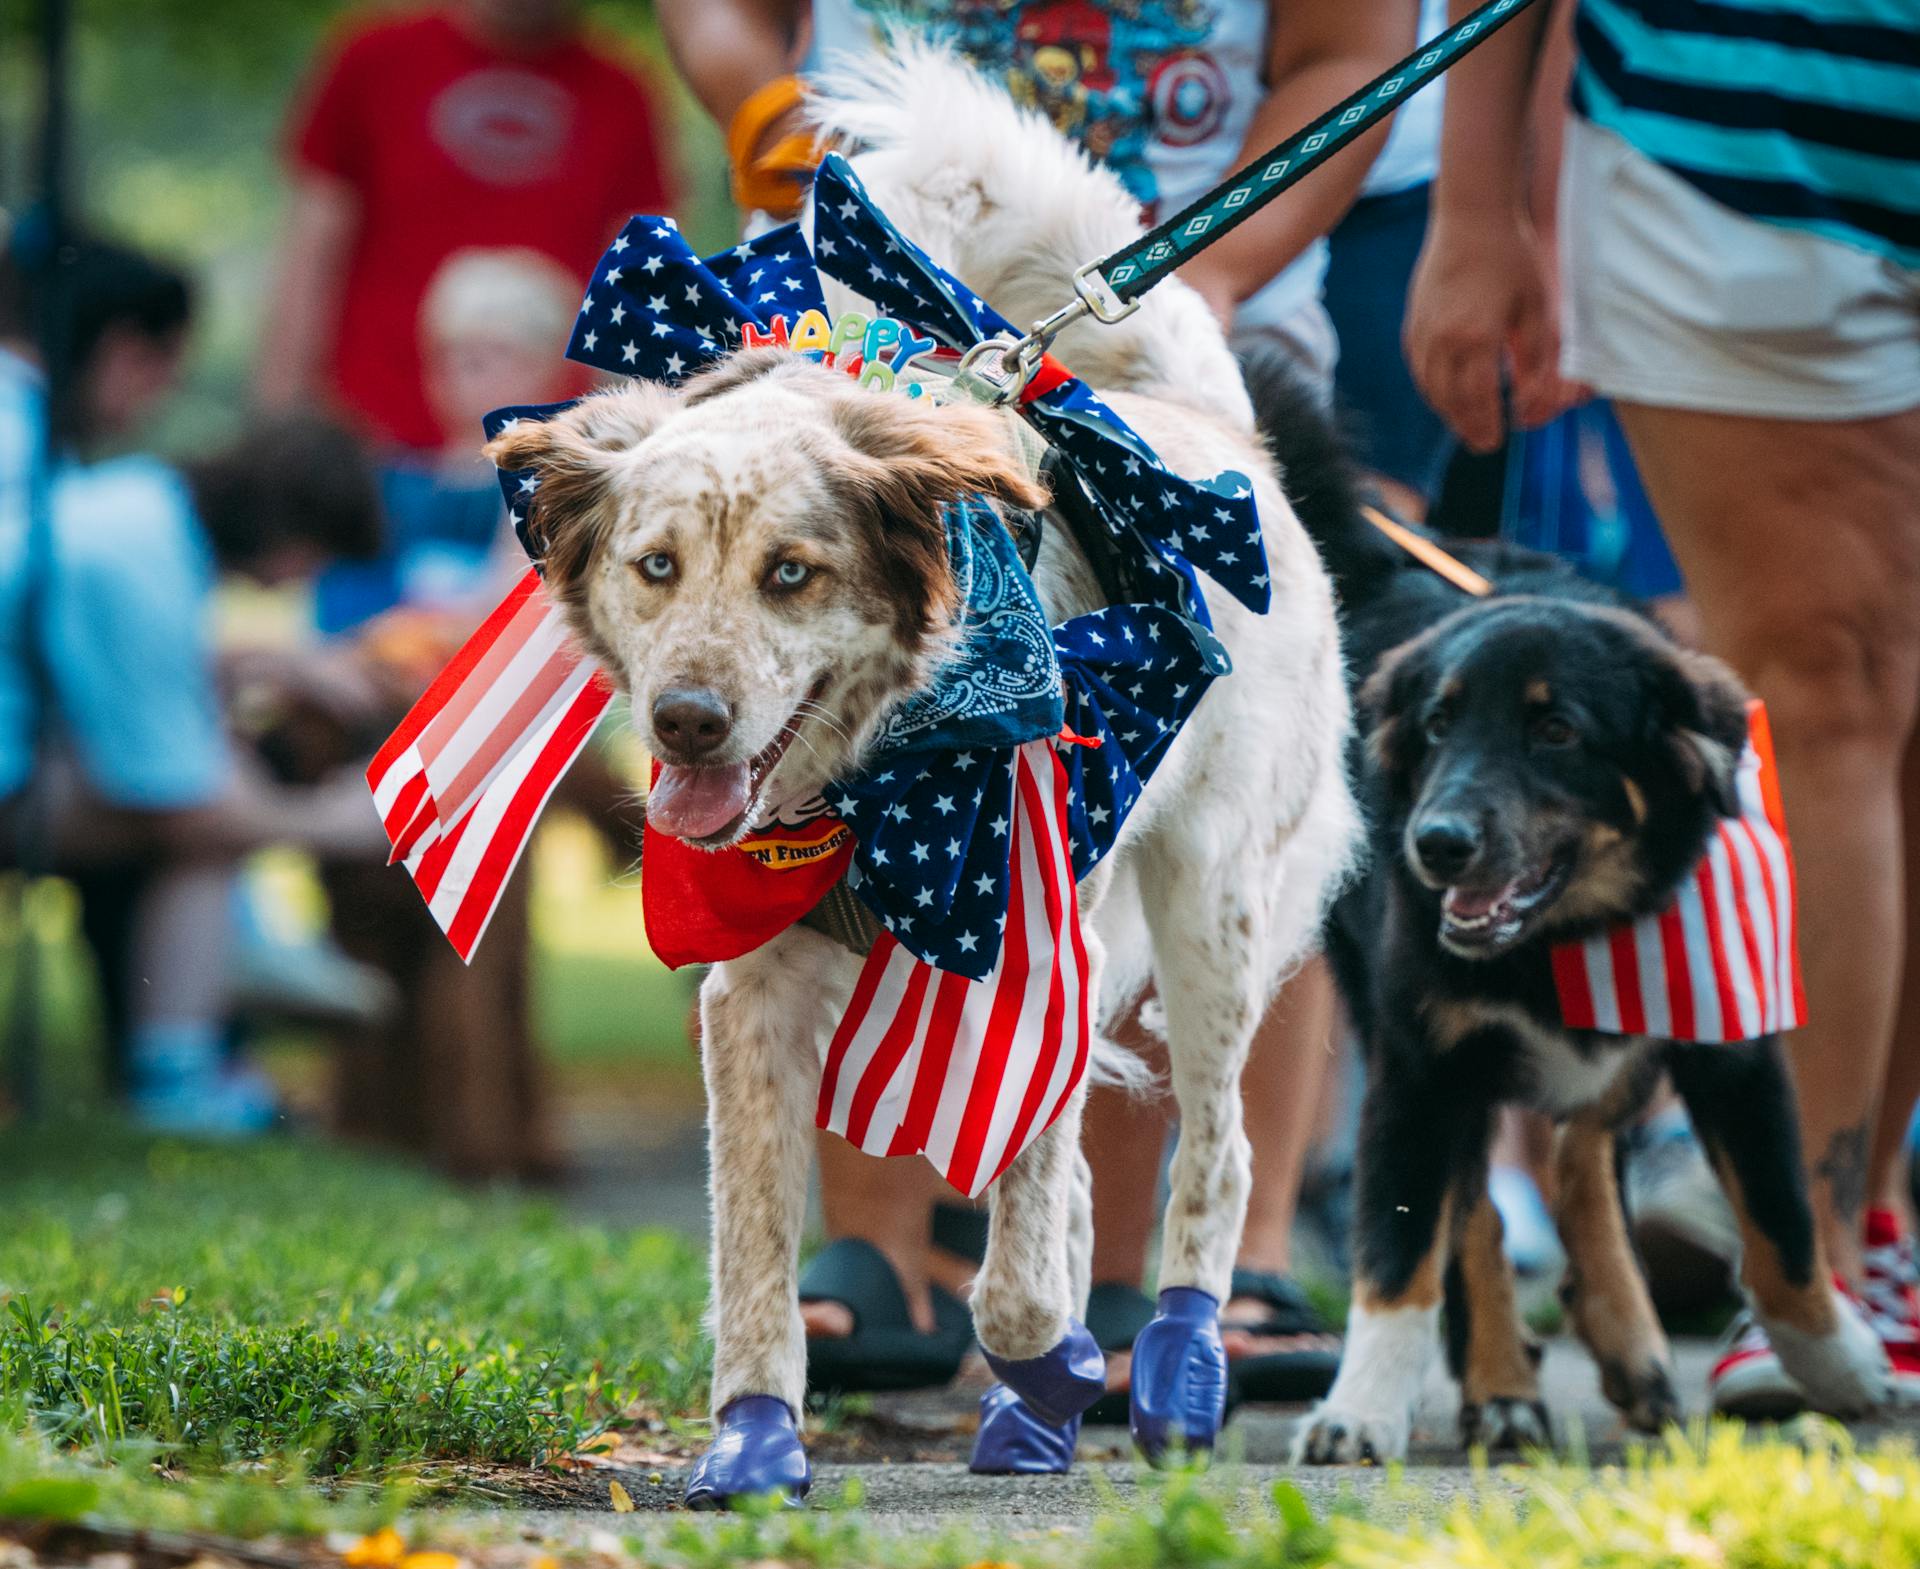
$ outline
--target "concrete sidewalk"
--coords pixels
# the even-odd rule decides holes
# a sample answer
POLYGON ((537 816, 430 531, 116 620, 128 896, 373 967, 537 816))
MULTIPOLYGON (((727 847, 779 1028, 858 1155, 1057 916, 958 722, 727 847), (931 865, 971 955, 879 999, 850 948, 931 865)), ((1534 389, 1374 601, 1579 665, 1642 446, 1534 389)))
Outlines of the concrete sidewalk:
MULTIPOLYGON (((1101 1510, 1126 1506, 1150 1480, 1131 1458, 1124 1429, 1088 1428, 1082 1437, 1081 1464, 1066 1478, 972 1477, 964 1467, 971 1427, 970 1400, 957 1390, 877 1401, 874 1421, 809 1436, 816 1459, 815 1506, 828 1507, 858 1478, 866 1520, 880 1529, 932 1535, 954 1525, 1013 1536, 1084 1530, 1101 1510)), ((1345 1497, 1388 1519, 1432 1515, 1475 1481, 1464 1454, 1453 1441, 1458 1402, 1436 1363, 1403 1482, 1382 1468, 1293 1468, 1285 1461, 1301 1408, 1248 1408, 1236 1414, 1223 1440, 1215 1476, 1232 1492, 1258 1492, 1284 1476, 1323 1511, 1345 1497)), ((584 1478, 595 1502, 608 1498, 606 1483, 619 1479, 637 1506, 633 1514, 550 1510, 517 1520, 559 1540, 584 1542, 595 1530, 645 1534, 661 1529, 663 1512, 678 1510, 686 1467, 666 1462, 656 1468, 617 1467, 584 1478)), ((1626 1434, 1599 1394, 1591 1364, 1577 1344, 1563 1338, 1550 1342, 1543 1368, 1544 1389, 1561 1445, 1580 1440, 1596 1464, 1619 1459, 1626 1434)), ((1715 1354, 1710 1342, 1692 1340, 1676 1346, 1680 1389, 1692 1412, 1704 1411, 1705 1379, 1715 1354)), ((1920 1418, 1854 1428, 1863 1442, 1897 1431, 1920 1434, 1920 1418)), ((1517 1492, 1515 1484, 1496 1475, 1486 1485, 1517 1492)))

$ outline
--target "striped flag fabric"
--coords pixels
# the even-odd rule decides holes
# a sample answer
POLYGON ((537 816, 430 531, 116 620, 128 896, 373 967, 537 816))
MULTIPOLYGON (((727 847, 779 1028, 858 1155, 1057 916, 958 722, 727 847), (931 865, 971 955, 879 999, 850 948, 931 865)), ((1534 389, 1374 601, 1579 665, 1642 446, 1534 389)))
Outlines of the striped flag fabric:
POLYGON ((605 676, 573 644, 536 571, 530 569, 443 670, 373 759, 366 775, 396 860, 403 863, 463 961, 470 960, 552 791, 590 737, 613 695, 605 676))
POLYGON ((1796 941, 1794 871, 1765 709, 1756 701, 1748 708, 1749 740, 1736 772, 1740 815, 1721 820, 1703 858, 1666 908, 1589 939, 1555 946, 1550 959, 1564 1023, 1571 1028, 1707 1044, 1749 1040, 1799 1027, 1806 1012, 1796 941))
POLYGON ((1070 786, 1050 741, 1035 741, 1016 749, 1007 925, 998 964, 984 981, 933 968, 882 931, 863 967, 852 998, 827 1050, 816 1121, 872 1155, 924 1155, 961 1192, 977 1197, 1058 1116, 1085 1074, 1091 1040, 1088 960, 1080 925, 1067 824, 1070 786))

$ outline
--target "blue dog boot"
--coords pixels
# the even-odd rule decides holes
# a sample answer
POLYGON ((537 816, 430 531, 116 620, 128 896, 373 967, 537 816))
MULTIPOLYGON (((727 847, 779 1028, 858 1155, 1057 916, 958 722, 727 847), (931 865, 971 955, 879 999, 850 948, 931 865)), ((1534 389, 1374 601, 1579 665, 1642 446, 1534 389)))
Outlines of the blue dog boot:
POLYGON ((1157 1313, 1135 1339, 1131 1368, 1130 1428, 1136 1447, 1152 1466, 1170 1463, 1181 1456, 1203 1460, 1210 1455, 1224 1418, 1227 1390, 1227 1362, 1218 1327, 1219 1303, 1209 1294, 1191 1287, 1168 1287, 1159 1293, 1157 1313))
POLYGON ((1050 1426, 1062 1427, 1082 1414, 1105 1392, 1105 1357, 1090 1332, 1076 1320, 1069 1320, 1067 1332, 1057 1344, 1038 1357, 1014 1361, 1004 1360, 987 1351, 986 1360, 997 1377, 1025 1402, 1036 1418, 1050 1426))
POLYGON ((785 1402, 774 1396, 749 1395, 736 1398, 720 1411, 714 1440, 695 1464, 685 1492, 685 1505, 694 1510, 722 1509, 736 1499, 779 1492, 789 1505, 797 1505, 811 1487, 810 1463, 796 1431, 795 1417, 785 1402))
POLYGON ((1006 1385, 993 1385, 980 1399, 980 1423, 968 1469, 974 1473, 990 1475, 1030 1475, 1065 1474, 1073 1463, 1081 1422, 1078 1414, 1057 1427, 1044 1422, 1006 1385))

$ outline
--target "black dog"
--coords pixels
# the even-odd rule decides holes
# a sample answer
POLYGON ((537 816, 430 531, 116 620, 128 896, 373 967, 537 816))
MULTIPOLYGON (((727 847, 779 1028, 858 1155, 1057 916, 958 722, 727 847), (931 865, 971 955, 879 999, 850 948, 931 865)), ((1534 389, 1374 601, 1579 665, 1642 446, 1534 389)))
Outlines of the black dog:
POLYGON ((1831 1287, 1806 1198, 1793 1096, 1776 1038, 1735 1045, 1692 1045, 1566 1029, 1561 1023, 1548 949, 1661 907, 1702 856, 1719 817, 1738 812, 1734 772, 1747 738, 1746 694, 1725 665, 1679 648, 1635 607, 1548 557, 1493 543, 1462 544, 1455 553, 1497 585, 1494 596, 1475 600, 1416 562, 1361 519, 1338 445, 1273 364, 1246 367, 1269 438, 1289 464, 1288 485, 1335 578, 1364 731, 1355 764, 1370 830, 1370 867, 1333 912, 1327 949, 1369 1062, 1358 1154, 1355 1292, 1338 1382, 1301 1432, 1300 1457, 1319 1464, 1400 1457, 1446 1298, 1450 1363, 1462 1386, 1464 1439, 1494 1448, 1547 1442, 1547 1423, 1485 1179, 1494 1112, 1507 1101, 1538 1107, 1557 1119, 1557 1220, 1571 1262, 1565 1292, 1575 1328, 1597 1361, 1605 1394, 1636 1426, 1652 1431, 1677 1414, 1668 1349, 1627 1239, 1613 1168, 1615 1131, 1639 1111, 1666 1068, 1707 1147, 1742 1226, 1745 1282, 1785 1369, 1822 1408, 1861 1412, 1886 1398, 1885 1359, 1876 1340, 1831 1287))

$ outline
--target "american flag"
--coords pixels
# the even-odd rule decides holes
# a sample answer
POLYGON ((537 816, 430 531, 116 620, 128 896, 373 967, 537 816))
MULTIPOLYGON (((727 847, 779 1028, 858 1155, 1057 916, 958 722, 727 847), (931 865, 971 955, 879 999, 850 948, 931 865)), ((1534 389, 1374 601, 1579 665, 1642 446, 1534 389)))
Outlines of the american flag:
POLYGON ((374 758, 366 774, 396 861, 402 861, 462 960, 470 960, 549 795, 587 742, 613 695, 609 683, 572 643, 535 570, 530 570, 448 664, 374 758))
POLYGON ((1014 750, 1009 896, 999 960, 984 981, 929 966, 883 931, 867 960, 828 1050, 816 1121, 872 1155, 925 1155, 956 1189, 974 1197, 1055 1120, 1084 1076, 1091 1036, 1089 976, 1067 833, 1068 778, 1051 742, 1037 740, 1014 750))
POLYGON ((1592 938, 1554 947, 1550 960, 1564 1022, 1572 1028, 1706 1044, 1750 1040, 1795 1028, 1805 1021, 1805 1002, 1796 944, 1794 870, 1765 710, 1757 701, 1748 710, 1749 739, 1736 773, 1740 815, 1719 822, 1706 853, 1666 908, 1592 938))

